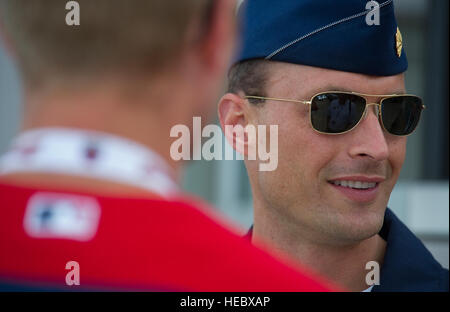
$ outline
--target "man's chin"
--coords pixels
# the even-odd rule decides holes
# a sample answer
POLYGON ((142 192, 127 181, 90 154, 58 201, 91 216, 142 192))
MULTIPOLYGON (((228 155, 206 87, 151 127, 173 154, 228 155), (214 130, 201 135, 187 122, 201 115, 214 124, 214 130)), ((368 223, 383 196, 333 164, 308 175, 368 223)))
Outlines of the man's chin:
POLYGON ((360 242, 374 236, 374 235, 378 234, 382 227, 384 218, 384 209, 375 211, 371 210, 360 211, 357 213, 351 212, 338 214, 335 220, 330 220, 328 232, 331 230, 332 239, 337 243, 348 244, 352 244, 360 242))

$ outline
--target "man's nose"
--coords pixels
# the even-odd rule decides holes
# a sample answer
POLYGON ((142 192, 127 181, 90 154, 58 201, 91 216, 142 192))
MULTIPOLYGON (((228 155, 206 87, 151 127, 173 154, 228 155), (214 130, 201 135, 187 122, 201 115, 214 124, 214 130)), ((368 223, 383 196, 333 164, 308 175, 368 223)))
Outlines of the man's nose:
POLYGON ((353 131, 354 139, 351 147, 349 151, 351 157, 368 157, 374 159, 372 160, 381 161, 387 159, 389 155, 389 151, 385 136, 385 133, 381 124, 380 123, 378 115, 379 111, 379 106, 374 104, 375 105, 368 105, 366 109, 365 114, 357 127, 353 131))

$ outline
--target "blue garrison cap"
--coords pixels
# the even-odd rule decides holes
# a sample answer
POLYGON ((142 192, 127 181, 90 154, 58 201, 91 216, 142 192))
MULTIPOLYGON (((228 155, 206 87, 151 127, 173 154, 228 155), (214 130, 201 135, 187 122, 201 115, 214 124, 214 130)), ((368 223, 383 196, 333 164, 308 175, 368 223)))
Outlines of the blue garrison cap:
POLYGON ((406 55, 402 45, 401 33, 398 28, 394 12, 393 0, 388 0, 370 3, 379 4, 377 13, 374 5, 366 7, 368 0, 244 0, 238 14, 241 25, 241 49, 234 63, 254 59, 264 59, 299 64, 378 76, 388 76, 398 74, 406 71, 408 65, 406 55))

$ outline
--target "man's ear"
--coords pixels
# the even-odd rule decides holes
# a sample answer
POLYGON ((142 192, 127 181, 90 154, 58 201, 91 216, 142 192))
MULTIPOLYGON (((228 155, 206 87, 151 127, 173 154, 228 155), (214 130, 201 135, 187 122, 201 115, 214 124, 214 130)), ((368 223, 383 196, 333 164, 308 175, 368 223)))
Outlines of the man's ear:
POLYGON ((235 42, 236 23, 235 12, 236 0, 214 0, 210 18, 209 28, 201 44, 201 57, 211 74, 215 76, 222 76, 229 65, 229 61, 231 57, 234 48, 235 42))
POLYGON ((250 111, 244 99, 238 95, 233 93, 226 93, 220 100, 218 107, 219 120, 225 137, 230 145, 238 152, 243 155, 248 155, 250 148, 256 148, 256 134, 251 131, 255 127, 250 121, 250 111))

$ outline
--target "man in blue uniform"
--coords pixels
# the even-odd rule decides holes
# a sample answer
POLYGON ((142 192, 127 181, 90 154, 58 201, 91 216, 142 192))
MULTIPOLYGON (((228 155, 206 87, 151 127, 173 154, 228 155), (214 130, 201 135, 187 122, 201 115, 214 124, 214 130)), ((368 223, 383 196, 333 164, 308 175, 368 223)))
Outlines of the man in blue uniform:
MULTIPOLYGON (((249 0, 244 2, 240 10, 243 29, 241 50, 229 74, 229 92, 220 99, 219 114, 222 126, 278 125, 278 167, 272 171, 260 171, 260 160, 245 159, 254 200, 254 225, 248 236, 255 244, 269 244, 280 252, 308 265, 330 279, 354 291, 448 291, 448 270, 443 269, 415 235, 386 207, 392 190, 397 180, 405 158, 407 138, 417 127, 424 105, 420 97, 406 94, 404 80, 407 63, 400 30, 396 22, 392 0, 380 2, 355 0, 341 1, 317 0, 249 0)), ((237 150, 246 155, 262 141, 245 136, 235 141, 233 136, 226 133, 227 138, 237 150)))

